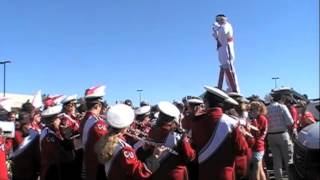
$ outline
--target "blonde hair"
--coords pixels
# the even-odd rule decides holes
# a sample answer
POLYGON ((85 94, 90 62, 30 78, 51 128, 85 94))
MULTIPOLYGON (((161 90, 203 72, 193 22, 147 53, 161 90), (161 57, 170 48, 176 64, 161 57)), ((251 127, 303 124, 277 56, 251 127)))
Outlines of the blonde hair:
POLYGON ((265 105, 261 102, 257 101, 252 101, 249 106, 250 108, 251 109, 249 110, 256 109, 259 113, 260 114, 266 115, 267 113, 267 109, 265 105))
POLYGON ((120 132, 118 132, 112 131, 114 132, 109 132, 108 135, 102 136, 95 145, 95 153, 96 151, 98 161, 103 164, 111 159, 112 155, 113 157, 114 149, 115 149, 119 138, 120 132))

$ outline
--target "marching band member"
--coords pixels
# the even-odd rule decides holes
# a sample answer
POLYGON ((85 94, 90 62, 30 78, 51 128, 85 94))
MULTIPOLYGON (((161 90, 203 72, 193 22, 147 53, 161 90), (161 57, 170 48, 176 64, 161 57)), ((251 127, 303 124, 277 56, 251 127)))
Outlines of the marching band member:
POLYGON ((59 117, 62 109, 62 105, 54 105, 56 106, 51 106, 42 112, 42 116, 43 120, 46 125, 46 127, 42 130, 40 138, 41 160, 41 165, 40 180, 47 180, 49 179, 56 180, 73 179, 74 175, 69 173, 71 167, 66 166, 73 160, 72 145, 68 141, 64 141, 60 131, 61 120, 59 117))
MULTIPOLYGON (((154 142, 164 144, 164 146, 168 147, 172 149, 177 149, 178 154, 174 154, 170 152, 164 153, 160 158, 160 166, 158 170, 152 175, 152 179, 157 180, 167 179, 170 180, 188 180, 188 173, 186 165, 190 162, 194 160, 196 156, 195 151, 191 147, 189 140, 186 134, 181 134, 178 130, 179 125, 178 125, 180 113, 179 109, 174 105, 172 103, 163 101, 158 104, 158 107, 160 111, 159 116, 156 123, 152 128, 149 134, 149 139, 154 142)), ((138 156, 144 156, 149 157, 154 147, 145 147, 138 150, 141 155, 138 154, 138 156)))
POLYGON ((105 94, 105 86, 95 86, 97 87, 92 87, 86 90, 85 94, 85 98, 86 104, 88 111, 80 125, 80 132, 82 140, 82 145, 84 148, 84 168, 86 175, 85 179, 89 180, 102 179, 106 177, 103 170, 103 165, 99 165, 99 163, 95 152, 94 151, 94 146, 99 139, 103 136, 107 134, 107 126, 104 120, 100 116, 101 111, 102 107, 102 98, 105 94))
POLYGON ((150 116, 151 106, 142 106, 134 111, 135 113, 135 120, 133 124, 132 123, 131 128, 140 130, 142 132, 146 134, 148 134, 151 128, 150 120, 150 116))
MULTIPOLYGON (((192 119, 192 139, 193 145, 198 155, 199 170, 198 179, 201 180, 208 180, 213 178, 226 180, 233 179, 234 175, 234 163, 236 155, 245 153, 248 146, 239 128, 234 123, 235 121, 225 114, 223 112, 222 108, 225 101, 231 99, 227 94, 216 88, 205 86, 206 91, 204 97, 204 102, 207 109, 205 113, 192 119)), ((232 103, 238 104, 233 99, 232 103)))
POLYGON ((41 134, 41 131, 43 127, 41 123, 41 111, 38 109, 34 109, 31 113, 31 118, 30 129, 31 129, 40 134, 41 134))
POLYGON ((203 113, 204 107, 203 109, 204 105, 203 101, 201 98, 193 96, 187 96, 187 97, 183 99, 183 101, 185 105, 185 110, 183 113, 184 115, 182 121, 181 119, 182 128, 183 128, 187 131, 189 131, 191 128, 191 119, 195 116, 197 116, 203 113))
POLYGON ((61 124, 66 128, 70 129, 73 136, 74 135, 79 133, 79 126, 80 122, 77 118, 75 114, 76 110, 76 105, 77 95, 71 95, 73 96, 68 96, 62 101, 63 107, 63 113, 61 119, 61 124))
MULTIPOLYGON (((134 111, 135 113, 135 119, 133 123, 131 125, 130 129, 134 129, 136 131, 131 133, 133 133, 137 136, 146 136, 149 132, 151 128, 150 118, 151 106, 143 106, 141 107, 140 107, 134 111)), ((132 137, 128 137, 130 136, 126 137, 127 141, 130 145, 134 145, 138 140, 132 137)))
POLYGON ((81 147, 81 142, 79 134, 80 132, 80 121, 76 116, 76 109, 77 95, 73 95, 65 97, 62 101, 63 107, 63 108, 61 116, 60 115, 61 121, 60 130, 63 137, 65 141, 69 141, 69 143, 73 145, 72 148, 75 155, 74 159, 67 165, 71 167, 71 168, 69 173, 74 174, 73 179, 81 179, 83 153, 81 147))
POLYGON ((40 134, 36 131, 30 128, 30 115, 26 113, 22 113, 19 115, 19 119, 21 127, 15 131, 15 137, 13 140, 13 150, 10 156, 11 161, 12 159, 13 164, 12 166, 13 180, 37 180, 40 168, 40 157, 39 138, 40 134))
MULTIPOLYGON (((229 96, 235 100, 236 100, 239 105, 233 106, 233 107, 229 112, 231 113, 230 116, 238 120, 241 125, 245 128, 247 128, 247 127, 250 122, 248 116, 248 105, 249 101, 242 95, 238 93, 234 92, 232 92, 228 93, 228 97, 229 96)), ((249 168, 252 156, 251 144, 253 147, 253 141, 252 137, 246 136, 245 137, 245 138, 248 144, 247 152, 244 154, 237 155, 235 161, 235 179, 248 179, 249 175, 249 168)))
POLYGON ((99 161, 104 164, 105 172, 108 180, 116 180, 139 179, 149 179, 152 173, 158 169, 159 165, 159 157, 164 151, 164 149, 160 147, 155 149, 152 156, 145 160, 145 163, 141 162, 137 157, 133 148, 128 144, 123 136, 125 132, 130 125, 134 119, 134 114, 133 110, 129 106, 122 104, 118 104, 113 106, 108 110, 106 119, 109 126, 109 133, 101 138, 96 145, 96 150, 98 157, 99 161))

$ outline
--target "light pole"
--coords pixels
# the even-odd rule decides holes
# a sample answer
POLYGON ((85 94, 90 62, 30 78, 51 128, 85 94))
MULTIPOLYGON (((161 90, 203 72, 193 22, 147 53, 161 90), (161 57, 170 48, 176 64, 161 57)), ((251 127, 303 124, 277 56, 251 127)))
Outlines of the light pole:
POLYGON ((272 78, 275 82, 275 88, 277 88, 277 80, 281 79, 278 77, 272 77, 272 78))
POLYGON ((141 97, 143 89, 142 91, 142 89, 138 89, 137 91, 139 94, 139 106, 141 103, 141 97))
POLYGON ((6 87, 6 65, 7 63, 11 63, 11 61, 7 61, 9 60, 5 61, 1 61, 0 64, 3 64, 4 66, 4 73, 3 88, 3 97, 5 97, 6 87))

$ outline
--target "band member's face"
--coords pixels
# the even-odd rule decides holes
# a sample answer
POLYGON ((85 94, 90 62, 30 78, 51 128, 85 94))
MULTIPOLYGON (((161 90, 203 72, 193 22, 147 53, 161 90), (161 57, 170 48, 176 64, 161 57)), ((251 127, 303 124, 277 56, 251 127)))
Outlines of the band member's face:
POLYGON ((66 111, 70 113, 74 113, 76 109, 76 104, 73 102, 71 102, 67 104, 66 107, 66 111))
POLYGON ((40 123, 41 119, 41 115, 39 114, 35 114, 33 118, 33 121, 38 124, 40 123))
POLYGON ((56 117, 53 121, 52 123, 54 128, 59 129, 61 123, 61 119, 58 117, 56 117))

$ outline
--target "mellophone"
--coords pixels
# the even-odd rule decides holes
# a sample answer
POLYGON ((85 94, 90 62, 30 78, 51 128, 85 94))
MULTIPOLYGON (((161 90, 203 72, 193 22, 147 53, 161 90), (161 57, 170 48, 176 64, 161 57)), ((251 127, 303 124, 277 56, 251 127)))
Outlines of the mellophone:
POLYGON ((146 144, 156 147, 162 147, 169 152, 175 155, 178 155, 179 153, 171 148, 164 146, 163 143, 158 143, 151 141, 147 140, 144 138, 140 137, 137 135, 135 134, 140 134, 140 132, 143 137, 147 137, 143 135, 147 135, 139 130, 130 128, 129 128, 124 134, 135 139, 140 141, 146 144))

